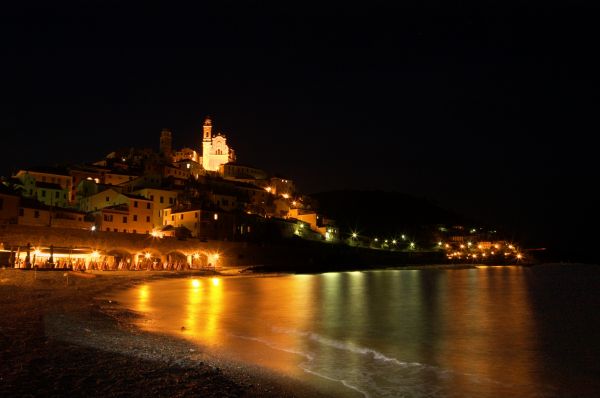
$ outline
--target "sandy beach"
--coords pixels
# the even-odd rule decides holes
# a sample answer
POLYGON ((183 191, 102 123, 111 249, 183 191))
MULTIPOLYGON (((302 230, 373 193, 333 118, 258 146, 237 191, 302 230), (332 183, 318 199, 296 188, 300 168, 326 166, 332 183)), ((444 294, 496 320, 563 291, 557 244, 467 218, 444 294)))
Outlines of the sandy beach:
POLYGON ((143 332, 133 325, 139 315, 126 310, 107 298, 111 293, 141 283, 164 278, 204 276, 196 273, 130 272, 81 273, 49 271, 41 272, 7 269, 1 269, 0 277, 0 396, 158 396, 181 397, 192 396, 215 397, 277 397, 320 396, 317 392, 297 382, 250 365, 221 360, 184 340, 143 332))

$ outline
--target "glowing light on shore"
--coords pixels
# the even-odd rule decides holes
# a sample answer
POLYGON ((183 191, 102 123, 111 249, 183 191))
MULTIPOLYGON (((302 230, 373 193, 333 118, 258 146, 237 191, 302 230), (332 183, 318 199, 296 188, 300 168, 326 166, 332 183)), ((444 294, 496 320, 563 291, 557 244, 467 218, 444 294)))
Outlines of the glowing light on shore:
POLYGON ((94 258, 98 258, 100 255, 101 254, 97 251, 93 251, 91 254, 91 257, 94 258))
POLYGON ((357 236, 358 236, 356 232, 353 232, 352 234, 352 238, 357 238, 357 236))
POLYGON ((144 256, 146 259, 150 259, 151 258, 151 254, 148 252, 147 253, 146 252, 144 256))
POLYGON ((282 197, 285 199, 289 199, 289 194, 285 193, 281 195, 283 196, 282 197))

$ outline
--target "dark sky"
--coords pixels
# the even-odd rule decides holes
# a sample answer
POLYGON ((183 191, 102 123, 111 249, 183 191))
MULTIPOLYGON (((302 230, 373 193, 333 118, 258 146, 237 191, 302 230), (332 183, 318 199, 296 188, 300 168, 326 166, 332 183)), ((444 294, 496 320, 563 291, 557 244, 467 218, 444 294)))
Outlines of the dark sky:
POLYGON ((562 8, 440 7, 432 2, 404 2, 396 7, 377 2, 325 8, 312 2, 280 2, 278 6, 257 2, 214 2, 220 5, 197 4, 196 8, 125 3, 120 1, 86 1, 76 5, 36 4, 1 10, 2 141, 1 174, 6 174, 18 166, 97 159, 118 147, 157 147, 160 129, 172 127, 176 146, 200 146, 202 120, 210 113, 217 129, 227 133, 230 145, 238 152, 238 161, 289 175, 305 193, 340 188, 371 188, 395 190, 430 198, 445 206, 487 221, 516 228, 537 243, 591 239, 596 218, 598 174, 596 140, 599 124, 598 10, 581 6, 562 8))

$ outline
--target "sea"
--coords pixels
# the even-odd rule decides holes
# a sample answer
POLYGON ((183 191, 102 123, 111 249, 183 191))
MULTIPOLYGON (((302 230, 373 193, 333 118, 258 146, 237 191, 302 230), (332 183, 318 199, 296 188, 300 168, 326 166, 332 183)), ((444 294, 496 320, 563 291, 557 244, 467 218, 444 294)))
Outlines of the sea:
POLYGON ((600 397, 600 266, 571 264, 548 264, 532 266, 480 266, 468 269, 398 269, 264 277, 191 278, 161 280, 138 286, 114 297, 123 305, 142 314, 138 324, 145 330, 177 336, 226 358, 259 366, 306 383, 331 396, 372 397, 600 397))

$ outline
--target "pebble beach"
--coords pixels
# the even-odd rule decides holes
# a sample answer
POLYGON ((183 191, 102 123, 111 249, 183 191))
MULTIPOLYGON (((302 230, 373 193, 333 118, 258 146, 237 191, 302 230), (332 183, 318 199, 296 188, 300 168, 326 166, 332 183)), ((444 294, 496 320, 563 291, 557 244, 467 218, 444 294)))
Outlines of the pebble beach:
POLYGON ((123 308, 108 298, 110 293, 161 278, 180 278, 209 276, 191 272, 103 272, 93 273, 0 269, 0 396, 117 396, 122 397, 151 396, 186 397, 191 396, 214 397, 284 397, 320 396, 308 386, 249 364, 236 363, 216 357, 199 347, 173 337, 153 334, 139 330, 132 322, 140 315, 123 308))

